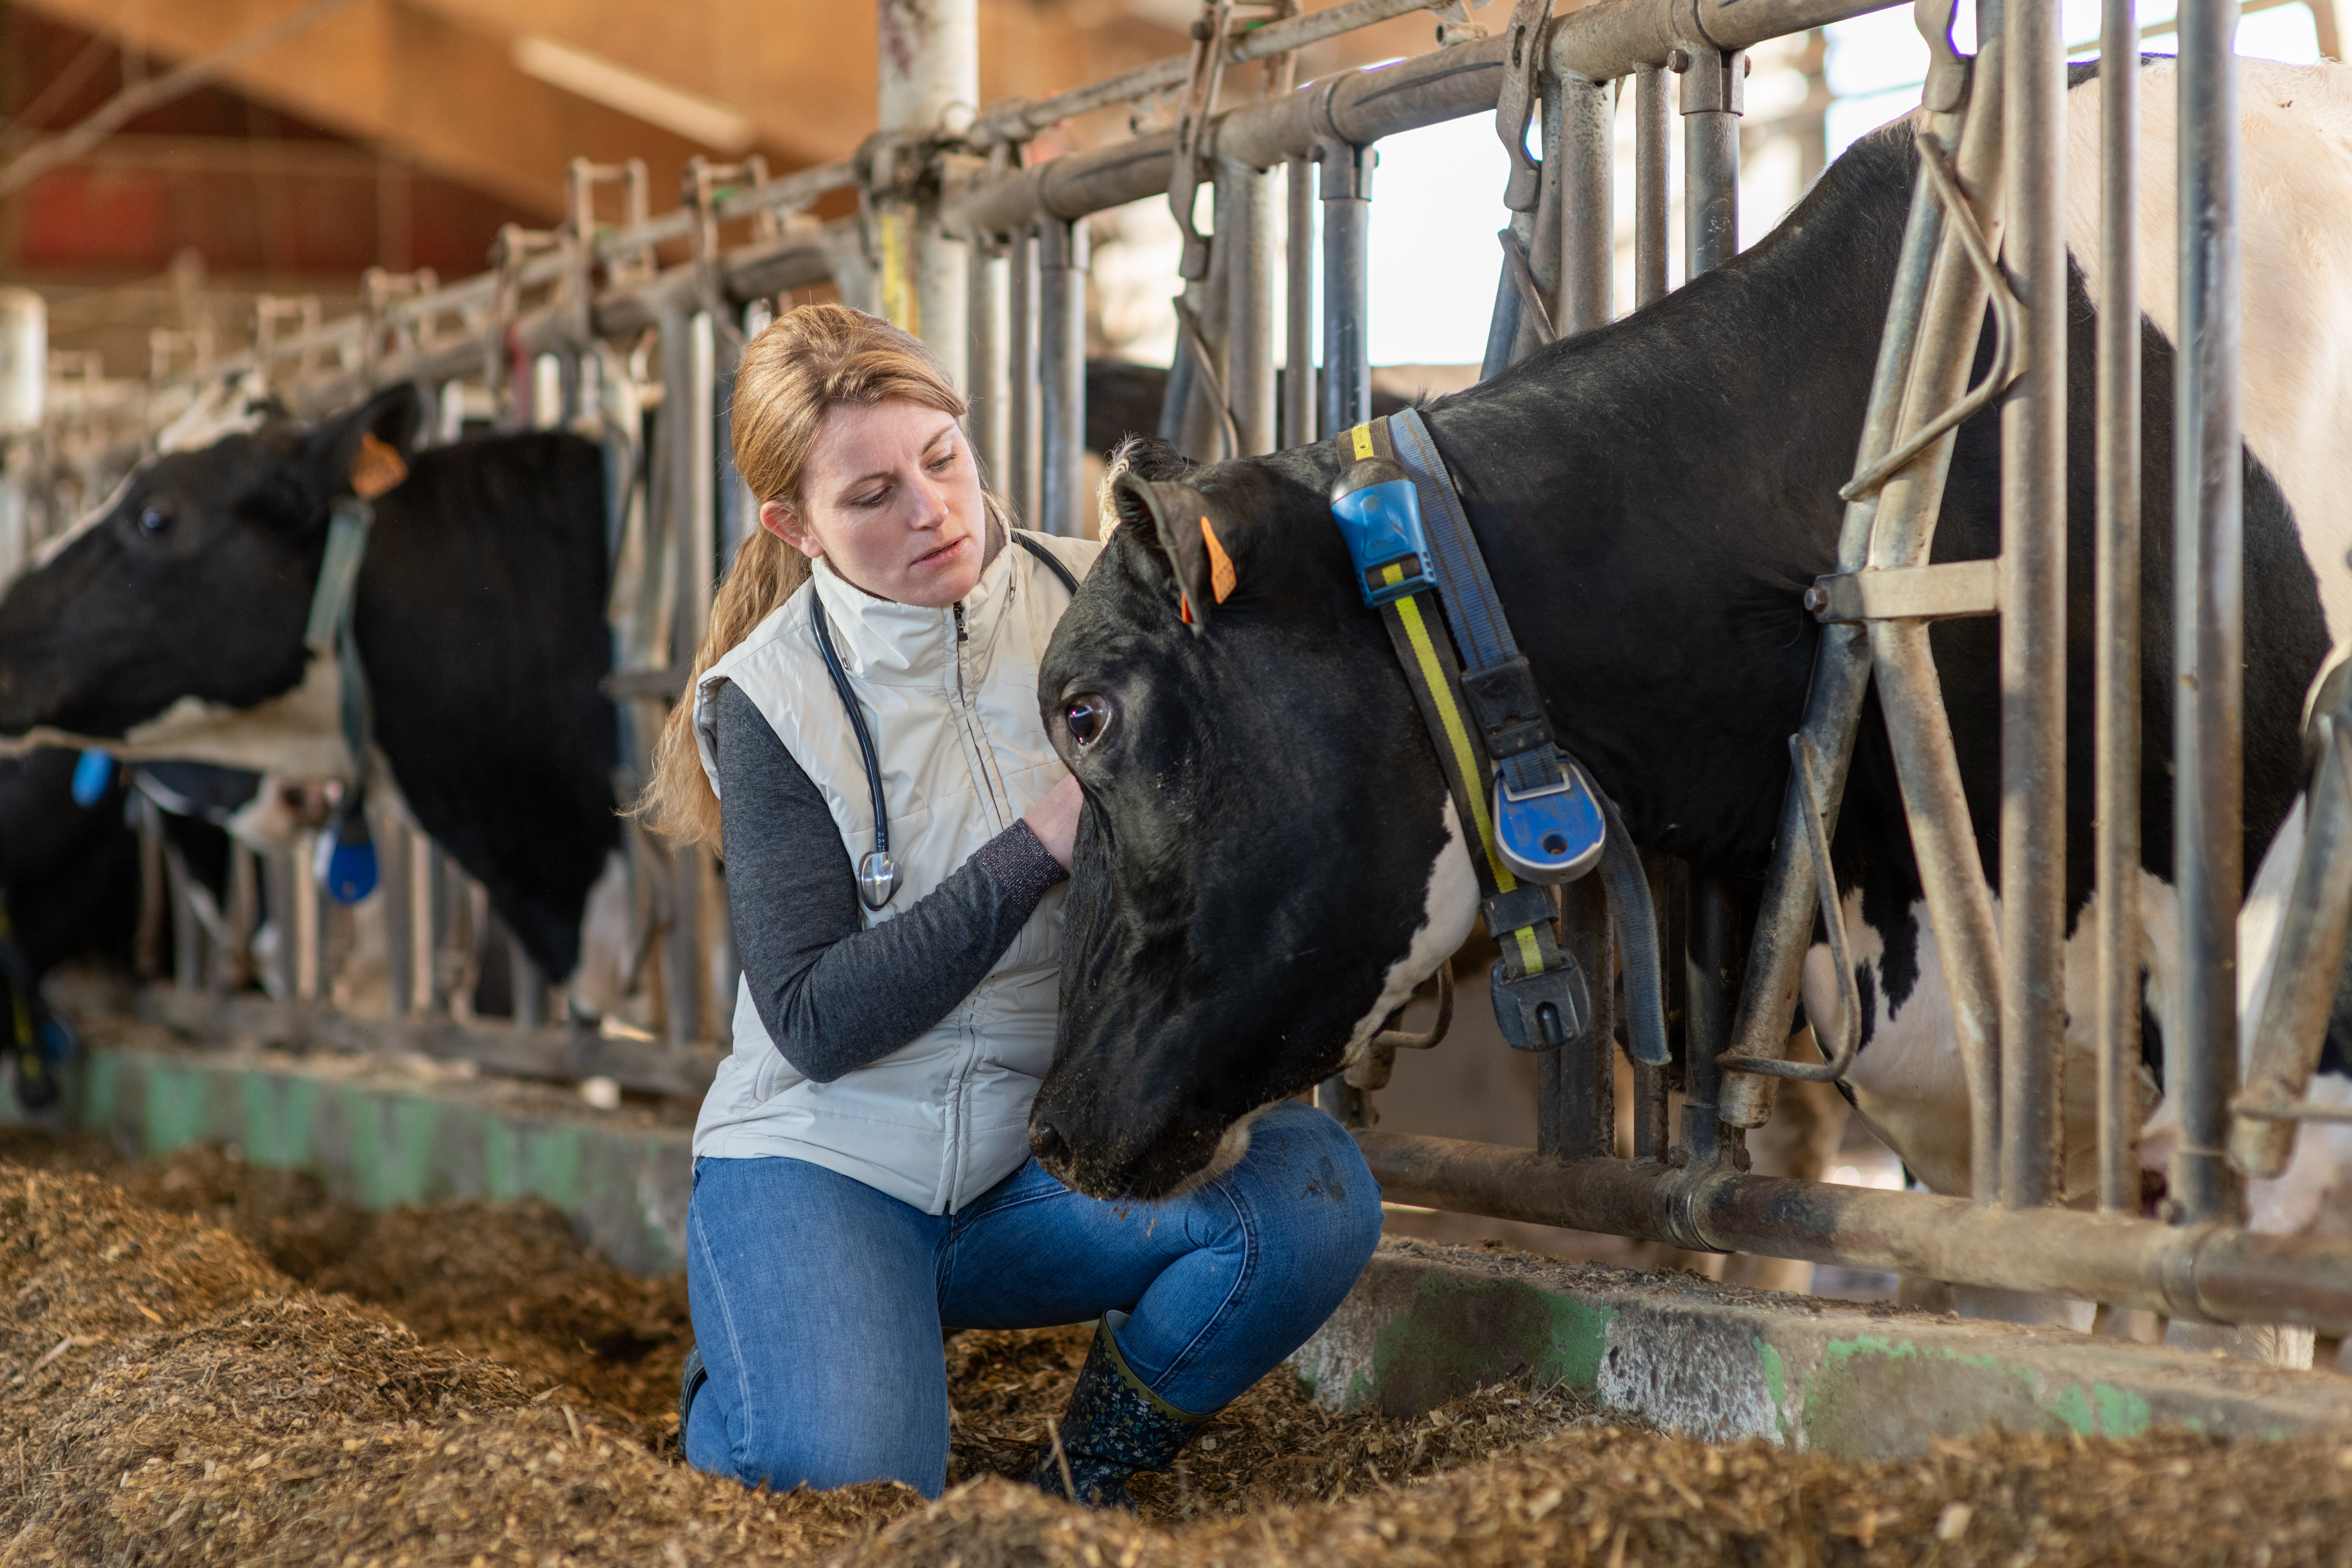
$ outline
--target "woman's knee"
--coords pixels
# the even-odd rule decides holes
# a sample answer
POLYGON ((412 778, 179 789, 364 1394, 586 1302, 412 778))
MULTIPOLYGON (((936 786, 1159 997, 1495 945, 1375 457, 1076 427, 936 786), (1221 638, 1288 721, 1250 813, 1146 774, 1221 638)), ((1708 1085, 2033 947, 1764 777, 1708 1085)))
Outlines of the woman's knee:
POLYGON ((1370 1257, 1380 1238, 1382 1213, 1380 1189, 1351 1135, 1337 1120, 1297 1101, 1286 1101, 1261 1114, 1254 1127, 1252 1149, 1241 1170, 1255 1165, 1253 1200, 1280 1231, 1283 1248, 1320 1273, 1343 1270, 1350 1280, 1370 1257))

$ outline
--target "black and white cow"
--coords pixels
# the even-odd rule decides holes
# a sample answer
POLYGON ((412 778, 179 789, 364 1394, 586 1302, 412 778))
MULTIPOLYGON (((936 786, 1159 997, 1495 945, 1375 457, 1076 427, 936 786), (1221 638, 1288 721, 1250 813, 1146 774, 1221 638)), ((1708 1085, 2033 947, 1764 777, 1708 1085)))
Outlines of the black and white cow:
POLYGON ((348 777, 337 660, 310 655, 304 639, 333 499, 345 489, 365 437, 392 446, 409 464, 406 480, 380 497, 352 608, 376 749, 411 816, 484 886, 501 919, 548 976, 574 973, 590 897, 617 894, 616 718, 600 685, 610 667, 604 461, 596 444, 561 431, 512 435, 415 451, 419 397, 404 384, 317 427, 275 416, 196 450, 166 453, 133 474, 114 500, 0 597, 0 734, 24 743, 91 744, 127 758, 201 759, 301 780, 348 777))
MULTIPOLYGON (((1333 1072, 1471 928, 1477 897, 1462 832, 1386 636, 1361 602, 1328 505, 1342 458, 1331 444, 1202 468, 1146 445, 1107 492, 1121 526, 1058 630, 1040 679, 1045 717, 1087 792, 1068 921, 1058 1057, 1033 1110, 1033 1143, 1056 1174, 1098 1195, 1165 1194, 1239 1153, 1252 1112, 1333 1072), (1216 603, 1201 540, 1150 521, 1179 499, 1207 512, 1239 583, 1216 603), (1178 620, 1177 594, 1188 584, 1197 626, 1178 620)), ((1622 806, 1633 837, 1755 890, 1768 864, 1819 633, 1800 595, 1829 570, 1916 167, 1906 126, 1858 142, 1772 235, 1728 265, 1627 319, 1564 342, 1426 412, 1561 739, 1622 806)), ((2290 814, 2305 774, 2300 724, 2305 692, 2334 643, 2352 633, 2352 71, 2245 65, 2245 850, 2252 867, 2290 814)), ((1861 1112, 1933 1188, 1966 1192, 1966 1111, 1949 1015, 1882 720, 1871 705, 1832 850, 1868 1011, 1851 1088, 1861 1112)), ((2171 994, 2171 751, 2172 66, 2146 69, 2144 816, 2150 1059, 2158 1065, 2171 994)), ((2070 295, 2068 899, 2079 943, 2091 888, 2093 309, 2079 271, 2070 295)), ((1932 637, 1984 866, 1999 868, 1997 626, 1967 620, 1937 625, 1932 637)), ((1990 413, 1961 428, 1935 543, 1937 561, 1999 553, 1999 432, 1990 413)), ((2088 1007, 2077 1006, 2067 1047, 2071 1147, 2088 1156, 2088 1007)), ((2076 169, 2095 167, 2097 83, 2081 71, 2069 99, 2076 169)), ((2096 259, 2095 184, 2071 183, 2076 267, 2096 259)), ((1815 1018, 1837 1013, 1819 949, 1805 994, 1815 1018)))

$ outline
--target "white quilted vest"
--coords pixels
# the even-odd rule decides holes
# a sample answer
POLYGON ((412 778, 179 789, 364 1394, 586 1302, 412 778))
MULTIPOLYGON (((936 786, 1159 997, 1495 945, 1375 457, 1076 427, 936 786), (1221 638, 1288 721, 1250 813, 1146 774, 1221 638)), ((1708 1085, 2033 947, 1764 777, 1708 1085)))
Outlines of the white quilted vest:
MULTIPOLYGON (((809 595, 821 595, 834 642, 876 743, 900 887, 883 910, 860 910, 867 927, 906 912, 1048 792, 1066 773, 1040 723, 1036 687, 1040 659, 1070 595, 1047 566, 1007 542, 958 612, 876 600, 817 561, 810 581, 707 672, 695 692, 698 746, 714 790, 720 791, 710 704, 720 682, 732 681, 750 697, 826 801, 852 864, 874 844, 868 785, 856 736, 814 640, 809 595)), ((722 1061, 698 1119, 696 1157, 793 1156, 845 1174, 928 1213, 951 1212, 987 1191, 1028 1157, 1026 1113, 1053 1055, 1065 888, 1053 889, 976 988, 940 1024, 892 1054, 825 1085, 803 1079, 772 1043, 745 984, 739 987, 732 1053, 722 1061)), ((1036 537, 1080 578, 1100 547, 1087 541, 1036 537)))

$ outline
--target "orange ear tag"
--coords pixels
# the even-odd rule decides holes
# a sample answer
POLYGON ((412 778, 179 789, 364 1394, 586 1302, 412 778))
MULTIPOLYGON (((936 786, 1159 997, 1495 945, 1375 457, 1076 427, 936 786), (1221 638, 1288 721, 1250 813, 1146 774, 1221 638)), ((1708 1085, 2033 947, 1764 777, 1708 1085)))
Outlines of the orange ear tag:
POLYGON ((1237 587, 1237 573, 1230 557, 1219 540, 1207 517, 1201 518, 1201 525, 1211 565, 1211 582, 1214 601, 1222 605, 1237 587))
POLYGON ((363 432, 360 449, 353 461, 350 476, 351 489, 362 500, 371 500, 400 484, 408 475, 407 466, 396 449, 370 432, 363 432))
POLYGON ((1180 618, 1182 624, 1189 625, 1194 624, 1194 618, 1190 607, 1189 595, 1180 591, 1180 618))

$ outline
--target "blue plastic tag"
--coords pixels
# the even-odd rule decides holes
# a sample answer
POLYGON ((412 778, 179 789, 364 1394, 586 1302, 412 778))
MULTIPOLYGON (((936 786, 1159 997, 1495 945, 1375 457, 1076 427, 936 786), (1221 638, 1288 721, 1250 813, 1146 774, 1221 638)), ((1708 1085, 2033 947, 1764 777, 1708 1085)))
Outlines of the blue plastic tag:
POLYGON ((1373 607, 1433 585, 1434 575, 1414 484, 1409 478, 1367 485, 1333 500, 1331 511, 1349 552, 1367 605, 1373 607), (1387 581, 1391 565, 1402 566, 1394 581, 1387 581))
POLYGON ((72 775, 71 797, 77 805, 86 808, 95 805, 104 797, 113 780, 116 768, 115 758, 102 751, 86 750, 80 752, 72 775))
POLYGON ((362 837, 352 842, 343 842, 339 835, 331 833, 323 837, 318 875, 330 898, 345 906, 355 905, 375 890, 379 878, 378 859, 372 838, 362 837))
POLYGON ((1597 802, 1572 769, 1564 771, 1564 787, 1514 797, 1498 778, 1493 805, 1497 847, 1506 864, 1517 877, 1539 884, 1560 884, 1585 875, 1601 860, 1607 826, 1597 802))

